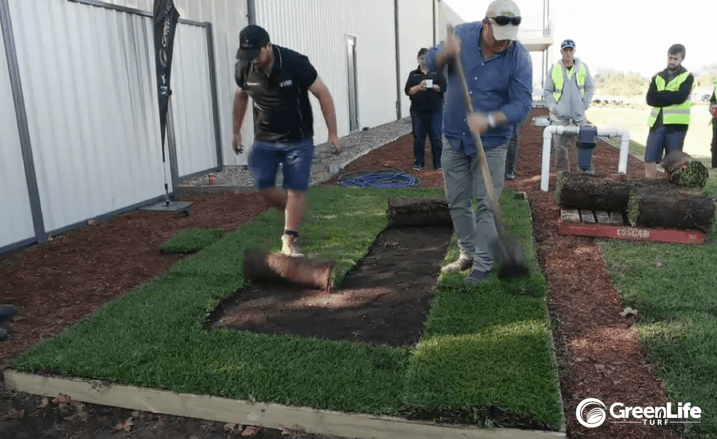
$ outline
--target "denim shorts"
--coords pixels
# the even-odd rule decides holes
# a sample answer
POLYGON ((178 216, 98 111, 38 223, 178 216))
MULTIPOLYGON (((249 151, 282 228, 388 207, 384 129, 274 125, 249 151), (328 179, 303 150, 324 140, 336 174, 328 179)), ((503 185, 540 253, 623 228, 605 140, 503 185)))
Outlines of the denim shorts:
POLYGON ((651 163, 659 163, 663 157, 663 153, 668 154, 674 151, 681 151, 683 147, 686 131, 684 128, 678 128, 670 126, 658 126, 649 131, 647 142, 644 161, 651 163))
POLYGON ((313 138, 309 138, 296 143, 279 143, 255 142, 249 158, 249 167, 259 190, 275 187, 276 177, 279 165, 283 164, 283 188, 300 191, 306 191, 308 187, 314 150, 313 138))

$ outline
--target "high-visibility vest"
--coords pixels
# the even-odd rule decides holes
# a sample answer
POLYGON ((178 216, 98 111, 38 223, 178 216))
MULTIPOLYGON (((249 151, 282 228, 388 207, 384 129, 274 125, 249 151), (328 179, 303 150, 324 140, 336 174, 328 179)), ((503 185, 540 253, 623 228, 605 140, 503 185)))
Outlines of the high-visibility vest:
MULTIPOLYGON (((560 63, 553 65, 552 74, 552 78, 554 85, 554 90, 553 95, 556 102, 560 100, 563 91, 564 85, 563 67, 560 63)), ((581 63, 577 75, 577 84, 582 96, 585 96, 585 83, 587 75, 587 70, 584 64, 581 63)), ((571 78, 575 70, 573 68, 572 71, 568 73, 568 78, 571 78)))
MULTIPOLYGON (((690 122, 690 117, 691 101, 689 97, 685 102, 667 107, 654 107, 649 117, 648 122, 649 127, 654 127, 660 112, 662 110, 662 124, 674 124, 688 125, 690 122)), ((660 92, 665 90, 674 92, 678 91, 680 87, 686 80, 690 74, 689 72, 684 72, 671 80, 669 83, 666 83, 663 77, 659 75, 655 78, 656 90, 660 92)))

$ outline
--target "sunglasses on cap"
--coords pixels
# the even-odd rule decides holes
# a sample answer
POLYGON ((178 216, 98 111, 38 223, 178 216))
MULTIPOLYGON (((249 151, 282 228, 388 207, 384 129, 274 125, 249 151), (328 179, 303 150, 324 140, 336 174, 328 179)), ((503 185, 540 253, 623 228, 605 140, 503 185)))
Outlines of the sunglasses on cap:
POLYGON ((519 25, 521 22, 521 17, 519 16, 514 17, 502 16, 498 16, 494 17, 489 17, 491 20, 495 21, 498 25, 502 26, 510 24, 515 25, 519 25))

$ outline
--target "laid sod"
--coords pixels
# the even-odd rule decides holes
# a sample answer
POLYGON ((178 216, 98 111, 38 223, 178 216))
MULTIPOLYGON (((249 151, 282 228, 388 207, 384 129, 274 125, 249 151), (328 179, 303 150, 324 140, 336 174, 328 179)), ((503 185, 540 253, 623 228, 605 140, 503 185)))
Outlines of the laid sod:
POLYGON ((224 231, 220 229, 186 229, 181 231, 171 238, 161 247, 161 251, 168 253, 194 253, 207 247, 221 240, 224 235, 224 231))
MULTIPOLYGON (((424 336, 415 348, 398 348, 288 336, 275 336, 203 328, 217 304, 246 286, 240 270, 245 247, 258 246, 279 250, 281 229, 274 211, 265 212, 250 224, 170 268, 164 276, 116 299, 52 339, 45 340, 13 363, 22 372, 49 373, 173 391, 350 412, 436 418, 449 414, 452 419, 470 420, 480 425, 502 425, 562 429, 563 421, 545 302, 545 281, 538 271, 531 236, 527 203, 508 192, 503 198, 506 220, 512 232, 521 236, 532 274, 529 279, 502 283, 494 275, 482 286, 465 288, 458 273, 441 278, 424 336)), ((394 197, 441 197, 441 190, 384 190, 341 188, 314 188, 309 193, 312 214, 302 229, 304 253, 336 260, 333 284, 338 285, 348 271, 366 254, 378 234, 387 225, 387 200, 394 197)))
MULTIPOLYGON (((668 396, 675 406, 681 402, 688 402, 701 408, 702 416, 698 423, 685 424, 687 438, 717 437, 717 336, 717 272, 714 267, 717 256, 717 233, 713 227, 706 245, 694 246, 674 244, 640 244, 615 241, 599 241, 607 267, 622 298, 623 306, 638 309, 638 320, 635 327, 648 354, 658 366, 658 375, 666 381, 668 396)), ((717 183, 712 175, 705 188, 711 197, 717 195, 717 183)))
MULTIPOLYGON (((422 339, 411 356, 408 374, 407 401, 415 415, 435 417, 450 413, 480 424, 490 425, 496 414, 495 409, 509 407, 516 413, 523 415, 522 423, 532 423, 533 428, 553 428, 562 425, 562 410, 556 402, 560 399, 551 344, 551 333, 546 324, 546 281, 537 269, 536 254, 531 237, 528 203, 510 196, 504 196, 502 202, 508 229, 521 238, 524 253, 531 271, 531 278, 501 282, 494 273, 487 281, 476 286, 466 287, 460 273, 447 273, 436 288, 431 314, 422 339)), ((454 260, 458 253, 455 246, 448 257, 454 260)))

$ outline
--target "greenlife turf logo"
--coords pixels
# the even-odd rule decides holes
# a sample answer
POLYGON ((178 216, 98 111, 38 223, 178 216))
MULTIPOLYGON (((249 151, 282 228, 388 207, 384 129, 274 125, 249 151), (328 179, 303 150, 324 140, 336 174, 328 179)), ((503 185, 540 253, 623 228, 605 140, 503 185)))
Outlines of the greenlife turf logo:
POLYGON ((630 407, 618 402, 613 403, 607 412, 607 406, 597 398, 589 398, 580 402, 576 409, 576 416, 579 423, 588 428, 598 428, 608 419, 608 413, 612 418, 611 423, 634 424, 640 424, 648 426, 661 426, 671 424, 679 424, 698 423, 697 419, 701 418, 701 407, 694 407, 689 403, 679 403, 676 408, 669 403, 662 407, 630 407))
POLYGON ((589 398, 581 401, 576 410, 576 415, 579 423, 588 428, 596 428, 603 424, 606 418, 605 405, 600 400, 593 398, 589 398))

